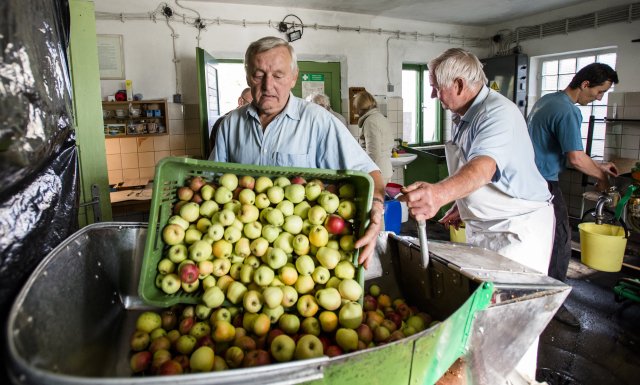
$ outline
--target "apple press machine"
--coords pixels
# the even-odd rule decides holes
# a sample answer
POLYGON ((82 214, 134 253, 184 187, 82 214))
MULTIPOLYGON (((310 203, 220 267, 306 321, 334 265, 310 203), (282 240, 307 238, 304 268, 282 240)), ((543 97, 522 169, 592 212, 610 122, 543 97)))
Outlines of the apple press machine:
MULTIPOLYGON (((402 297, 439 320, 425 330, 400 340, 331 358, 327 357, 217 372, 184 374, 179 381, 185 384, 363 384, 434 384, 459 357, 465 362, 469 384, 497 384, 506 378, 534 339, 539 335, 569 293, 570 287, 485 249, 449 242, 429 241, 429 264, 424 267, 419 240, 383 232, 377 241, 375 257, 365 275, 365 285, 377 284, 393 298, 402 297)), ((5 357, 12 381, 18 384, 109 384, 168 384, 177 381, 174 376, 132 377, 128 363, 129 335, 139 314, 150 308, 138 295, 137 287, 147 230, 147 223, 111 222, 86 226, 64 241, 43 260, 22 289, 10 311, 6 332, 5 357)))

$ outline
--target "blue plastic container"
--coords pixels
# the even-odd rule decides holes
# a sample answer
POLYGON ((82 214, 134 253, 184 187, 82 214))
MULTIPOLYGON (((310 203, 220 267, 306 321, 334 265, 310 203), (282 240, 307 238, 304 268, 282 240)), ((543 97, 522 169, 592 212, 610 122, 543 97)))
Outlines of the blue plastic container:
POLYGON ((385 231, 390 231, 395 233, 399 235, 401 231, 401 227, 402 211, 400 202, 394 199, 385 201, 384 205, 385 209, 384 219, 385 231))

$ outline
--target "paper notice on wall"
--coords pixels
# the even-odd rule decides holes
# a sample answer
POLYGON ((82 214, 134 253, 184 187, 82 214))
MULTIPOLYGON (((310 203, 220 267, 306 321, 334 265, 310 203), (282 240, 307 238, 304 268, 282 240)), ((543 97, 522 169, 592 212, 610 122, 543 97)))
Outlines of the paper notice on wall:
POLYGON ((325 93, 324 80, 324 74, 316 74, 306 73, 302 75, 301 90, 302 98, 305 98, 310 95, 316 93, 325 93))

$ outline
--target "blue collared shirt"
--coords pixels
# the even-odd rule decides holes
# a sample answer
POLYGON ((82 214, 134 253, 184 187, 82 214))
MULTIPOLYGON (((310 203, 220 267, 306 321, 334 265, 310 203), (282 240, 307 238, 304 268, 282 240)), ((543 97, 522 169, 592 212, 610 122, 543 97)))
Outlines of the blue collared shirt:
POLYGON ((515 104, 500 94, 484 86, 452 132, 453 142, 459 146, 464 157, 467 162, 478 156, 489 156, 497 163, 496 171, 491 182, 501 191, 512 197, 535 201, 544 201, 549 200, 551 196, 546 182, 536 167, 534 151, 524 118, 515 104))
POLYGON ((378 169, 348 130, 339 120, 326 110, 316 104, 307 102, 290 94, 289 100, 284 110, 271 121, 266 129, 262 128, 257 110, 252 104, 244 106, 231 112, 222 123, 216 138, 216 146, 209 159, 220 162, 226 162, 272 166, 355 170, 369 173, 378 169))

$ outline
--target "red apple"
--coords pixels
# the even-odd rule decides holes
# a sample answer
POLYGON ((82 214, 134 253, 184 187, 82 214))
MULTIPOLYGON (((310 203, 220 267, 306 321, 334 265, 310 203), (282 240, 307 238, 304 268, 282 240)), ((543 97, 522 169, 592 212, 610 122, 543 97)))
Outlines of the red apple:
POLYGON ((363 310, 366 311, 374 311, 376 310, 378 305, 377 302, 376 298, 372 295, 370 294, 366 294, 363 299, 363 310))
POLYGON ((330 357, 334 357, 343 354, 343 352, 342 350, 339 346, 335 345, 331 345, 326 349, 325 354, 330 357))
POLYGON ((186 317, 181 320, 179 324, 178 329, 179 330, 181 334, 188 334, 191 329, 195 323, 196 322, 195 317, 186 317))
POLYGON ((290 180, 292 184, 306 184, 306 181, 304 177, 300 176, 295 176, 290 179, 290 180))
POLYGON ((243 360, 242 365, 244 367, 253 367, 258 366, 267 365, 271 363, 271 359, 269 354, 266 350, 258 349, 246 353, 243 360))
POLYGON ((187 264, 183 264, 180 270, 180 278, 183 283, 191 284, 198 280, 199 274, 199 270, 196 264, 189 263, 187 264))
POLYGON ((172 359, 165 362, 161 365, 160 366, 157 372, 158 375, 175 375, 182 374, 183 372, 183 368, 181 364, 175 360, 172 359))
POLYGON ((201 188, 202 186, 206 184, 206 181, 200 176, 194 176, 190 181, 189 186, 194 192, 198 192, 201 188))
POLYGON ((337 214, 330 214, 325 221, 325 226, 328 232, 332 234, 341 234, 344 229, 345 225, 345 220, 337 214))
POLYGON ((151 364, 152 360, 152 353, 148 351, 141 351, 133 354, 130 360, 130 364, 131 370, 135 373, 139 373, 144 371, 148 369, 151 364))
POLYGON ((189 187, 184 186, 177 189, 177 196, 180 201, 190 201, 194 195, 194 191, 189 187))
POLYGON ((366 324, 361 324, 356 330, 356 331, 358 335, 358 339, 366 344, 369 344, 373 339, 373 333, 370 327, 366 324))

